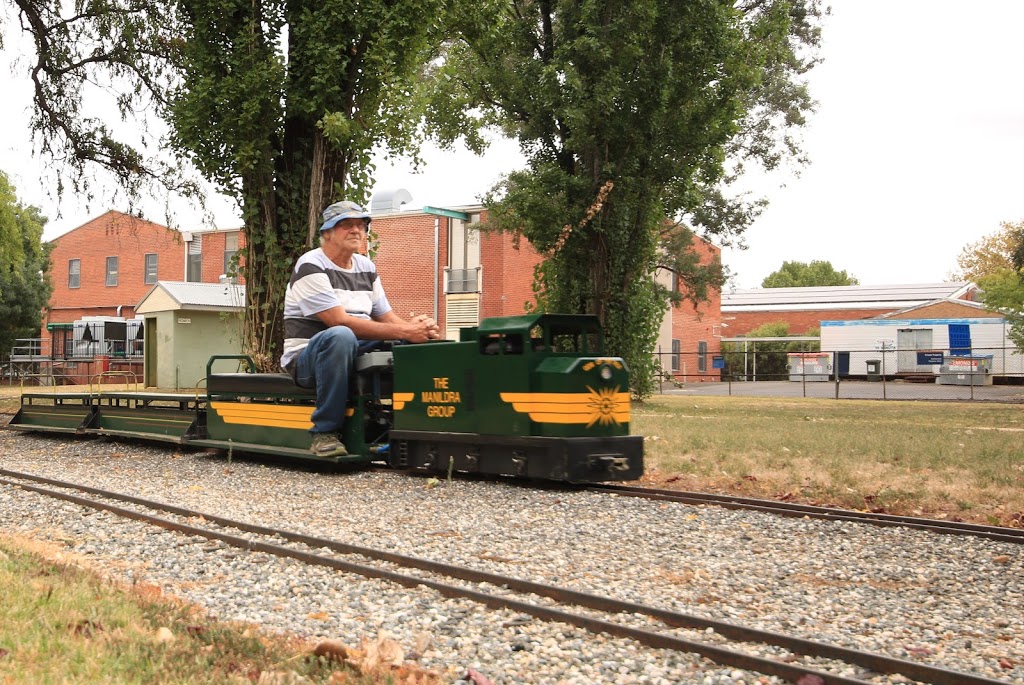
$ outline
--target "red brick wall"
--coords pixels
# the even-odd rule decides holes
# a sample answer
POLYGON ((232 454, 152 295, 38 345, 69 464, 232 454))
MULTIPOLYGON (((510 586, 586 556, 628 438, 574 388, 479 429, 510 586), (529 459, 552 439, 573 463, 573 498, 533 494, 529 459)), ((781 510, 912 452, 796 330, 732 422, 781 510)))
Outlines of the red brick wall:
MULTIPOLYGON (((238 248, 242 249, 246 244, 244 232, 239 230, 230 229, 221 231, 195 232, 196 236, 202 235, 202 265, 201 282, 208 283, 218 283, 221 275, 226 275, 224 268, 224 258, 227 241, 227 233, 238 233, 238 248)), ((239 283, 244 283, 244 279, 239 276, 239 283)))
POLYGON ((879 309, 816 310, 802 311, 740 312, 723 314, 723 320, 728 326, 726 333, 727 337, 735 337, 744 335, 764 324, 783 321, 789 323, 789 334, 794 335, 804 334, 811 329, 819 327, 822 320, 856 320, 876 317, 895 310, 894 308, 879 309))
MULTIPOLYGON (((722 318, 720 313, 721 301, 721 291, 712 289, 708 294, 709 299, 695 307, 688 299, 674 307, 671 313, 672 319, 672 338, 680 340, 680 380, 687 382, 714 381, 720 380, 720 370, 712 367, 712 357, 721 353, 721 335, 732 335, 731 329, 721 329, 722 318), (700 372, 697 354, 701 340, 707 344, 704 370, 700 372)), ((721 249, 696 236, 692 247, 700 256, 700 264, 708 264, 716 259, 720 259, 721 249)), ((671 365, 664 363, 666 370, 671 365)))
MULTIPOLYGON (((434 216, 422 214, 384 216, 373 220, 371 228, 377 239, 377 249, 375 260, 384 289, 395 313, 404 318, 421 313, 434 314, 434 216)), ((442 330, 444 329, 444 291, 443 271, 448 259, 448 218, 438 216, 438 268, 437 272, 438 304, 438 317, 442 330)))
MULTIPOLYGON (((432 314, 434 310, 434 216, 422 214, 397 214, 375 218, 371 226, 379 241, 375 261, 390 303, 397 314, 406 318, 411 312, 432 314)), ((481 318, 522 314, 525 302, 533 300, 532 286, 534 265, 542 259, 524 238, 515 249, 513 236, 505 234, 483 233, 480 238, 481 267, 483 280, 481 287, 481 318)), ((438 217, 438 319, 441 329, 445 328, 444 284, 445 270, 448 264, 449 218, 438 217)))
POLYGON ((998 313, 979 309, 951 301, 944 301, 933 305, 920 307, 908 312, 906 318, 920 319, 925 318, 971 318, 991 316, 1003 316, 998 313))
POLYGON ((120 317, 133 318, 135 306, 153 286, 144 282, 144 255, 151 252, 158 255, 157 280, 184 280, 184 245, 178 232, 158 224, 115 211, 110 211, 51 241, 51 273, 54 289, 50 301, 49 315, 44 318, 41 336, 48 337, 45 328, 48 322, 70 322, 85 316, 115 316, 120 305, 120 317), (118 256, 118 285, 105 286, 106 257, 118 256), (80 288, 68 288, 69 262, 72 258, 81 260, 80 288))
POLYGON ((504 233, 498 234, 489 233, 482 236, 481 243, 481 259, 484 278, 483 299, 481 310, 481 318, 524 314, 526 302, 534 303, 534 296, 532 287, 534 276, 534 267, 542 261, 542 257, 524 237, 519 240, 518 249, 513 235, 504 233))

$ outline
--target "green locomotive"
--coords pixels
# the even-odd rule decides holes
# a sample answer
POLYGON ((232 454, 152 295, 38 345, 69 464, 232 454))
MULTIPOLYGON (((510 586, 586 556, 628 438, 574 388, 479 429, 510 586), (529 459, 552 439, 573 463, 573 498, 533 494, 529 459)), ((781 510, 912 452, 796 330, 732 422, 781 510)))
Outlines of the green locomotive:
MULTIPOLYGON (((630 404, 628 371, 620 358, 604 357, 601 329, 595 316, 541 314, 485 319, 479 327, 462 330, 460 341, 402 345, 370 352, 357 358, 343 438, 350 455, 329 459, 335 462, 385 462, 398 469, 437 473, 463 472, 576 482, 635 480, 643 473, 643 438, 629 435, 630 404)), ((186 445, 314 459, 309 450, 315 392, 296 386, 287 374, 256 374, 251 361, 244 357, 220 356, 210 359, 205 395, 133 392, 24 392, 20 409, 8 426, 13 429, 113 435, 173 442, 186 445), (249 370, 239 373, 213 373, 213 366, 226 360, 244 360, 249 370)))

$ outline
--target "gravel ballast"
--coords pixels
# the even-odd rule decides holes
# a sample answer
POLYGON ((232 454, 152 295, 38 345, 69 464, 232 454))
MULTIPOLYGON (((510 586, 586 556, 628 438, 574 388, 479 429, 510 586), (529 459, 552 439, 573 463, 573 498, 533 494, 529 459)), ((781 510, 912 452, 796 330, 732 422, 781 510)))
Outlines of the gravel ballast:
MULTIPOLYGON (((395 473, 358 471, 330 473, 179 449, 102 439, 73 439, 0 430, 0 466, 195 509, 238 520, 537 581, 925 663, 1024 685, 1024 557, 1016 544, 861 524, 778 517, 765 514, 498 483, 458 481, 436 483, 395 473)), ((633 642, 498 611, 464 600, 449 600, 426 588, 410 589, 171 533, 0 485, 0 524, 6 532, 57 543, 123 581, 149 583, 204 607, 216 618, 257 623, 267 630, 338 639, 354 646, 381 633, 392 636, 425 667, 457 680, 471 667, 501 684, 670 683, 775 683, 776 679, 713 664, 696 656, 646 648, 633 642)), ((778 657, 781 651, 755 644, 752 653, 778 657)), ((876 676, 872 682, 906 682, 897 677, 876 676)))

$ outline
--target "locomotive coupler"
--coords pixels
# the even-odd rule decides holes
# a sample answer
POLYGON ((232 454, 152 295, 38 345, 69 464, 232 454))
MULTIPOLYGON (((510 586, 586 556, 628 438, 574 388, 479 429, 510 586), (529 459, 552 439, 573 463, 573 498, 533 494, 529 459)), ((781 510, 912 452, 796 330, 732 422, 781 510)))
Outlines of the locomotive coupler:
POLYGON ((630 468, 628 458, 620 455, 593 455, 590 460, 592 468, 603 469, 612 474, 627 472, 630 468))

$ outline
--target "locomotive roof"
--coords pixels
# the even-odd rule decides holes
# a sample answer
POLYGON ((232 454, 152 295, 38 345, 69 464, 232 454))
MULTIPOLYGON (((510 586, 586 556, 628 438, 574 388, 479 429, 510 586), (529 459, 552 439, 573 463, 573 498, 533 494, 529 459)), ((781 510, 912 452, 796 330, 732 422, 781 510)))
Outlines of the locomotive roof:
POLYGON ((600 326, 597 316, 592 315, 550 314, 527 314, 527 315, 487 318, 483 320, 477 329, 479 333, 504 333, 516 331, 527 331, 537 325, 547 326, 552 325, 566 325, 598 330, 600 326))

